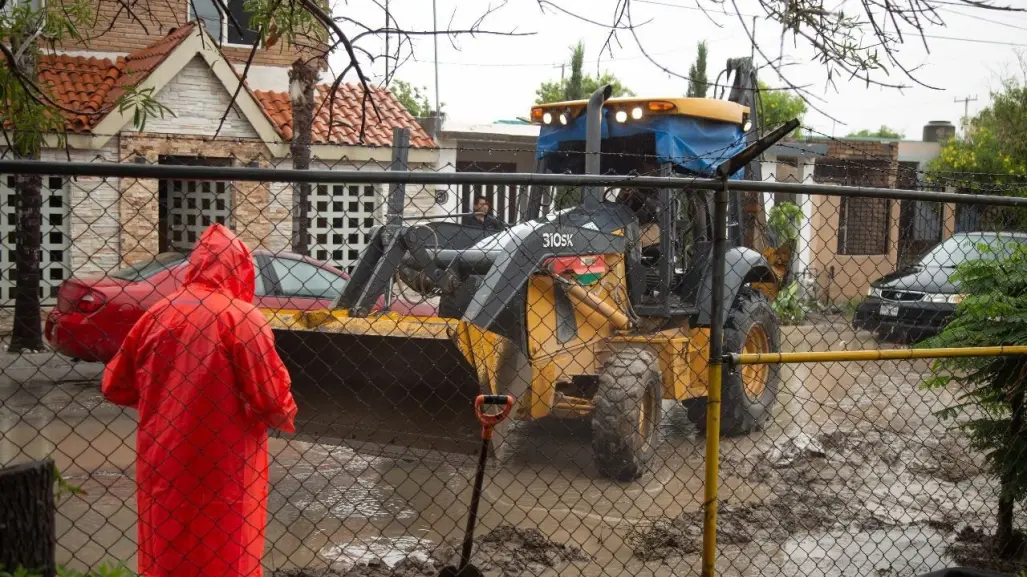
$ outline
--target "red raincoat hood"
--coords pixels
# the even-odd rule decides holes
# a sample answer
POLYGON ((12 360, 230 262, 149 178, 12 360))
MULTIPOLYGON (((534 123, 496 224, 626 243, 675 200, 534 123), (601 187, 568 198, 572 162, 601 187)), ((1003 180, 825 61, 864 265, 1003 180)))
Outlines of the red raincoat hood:
POLYGON ((222 293, 232 298, 250 302, 255 298, 255 271, 251 252, 242 241, 223 225, 215 224, 205 230, 189 257, 189 266, 184 279, 184 286, 197 285, 207 287, 222 293))

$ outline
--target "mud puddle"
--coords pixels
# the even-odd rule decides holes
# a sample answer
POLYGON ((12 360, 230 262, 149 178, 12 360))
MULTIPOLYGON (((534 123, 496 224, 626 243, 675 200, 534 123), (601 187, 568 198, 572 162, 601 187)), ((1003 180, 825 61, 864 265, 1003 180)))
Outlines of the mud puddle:
MULTIPOLYGON (((449 541, 436 546, 429 542, 416 539, 380 539, 373 543, 351 544, 334 548, 330 551, 322 551, 322 556, 330 558, 334 555, 336 559, 331 568, 277 570, 272 573, 272 577, 368 577, 391 576, 404 577, 436 574, 443 566, 459 564, 461 543, 449 541)), ((588 561, 589 557, 576 547, 555 542, 536 529, 527 529, 502 525, 476 538, 470 561, 487 576, 505 576, 538 575, 548 569, 560 569, 571 563, 588 561)))
MULTIPOLYGON (((925 552, 919 557, 933 564, 946 562, 946 542, 952 542, 956 528, 988 514, 994 486, 983 474, 982 463, 969 452, 964 438, 951 431, 932 431, 930 435, 899 433, 863 425, 810 435, 796 433, 775 443, 768 441, 743 454, 728 452, 723 457, 722 474, 725 484, 740 483, 764 487, 768 497, 756 502, 732 503, 731 495, 724 491, 718 515, 718 544, 742 549, 773 543, 787 564, 795 566, 797 552, 834 551, 854 559, 852 548, 876 551, 886 569, 889 565, 887 549, 895 549, 897 542, 925 552)), ((634 557, 646 561, 662 561, 698 553, 702 540, 702 511, 691 511, 635 530, 628 540, 634 557)))

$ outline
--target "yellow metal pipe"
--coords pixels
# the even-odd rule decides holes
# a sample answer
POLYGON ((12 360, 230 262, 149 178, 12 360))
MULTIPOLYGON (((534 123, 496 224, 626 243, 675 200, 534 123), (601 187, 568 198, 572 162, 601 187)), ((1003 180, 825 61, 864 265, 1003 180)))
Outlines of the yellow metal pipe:
POLYGON ((712 362, 709 368, 709 377, 707 407, 706 444, 706 459, 704 493, 704 510, 702 572, 703 576, 711 577, 715 574, 718 496, 719 479, 720 412, 722 384, 722 364, 712 362))
POLYGON ((994 346, 990 347, 969 347, 873 350, 771 353, 729 354, 725 360, 736 365, 769 364, 788 364, 822 362, 869 361, 959 357, 979 357, 1017 355, 1027 355, 1027 346, 994 346))
POLYGON ((630 328, 631 322, 628 316, 614 306, 604 301, 597 296, 576 284, 570 283, 566 285, 568 294, 604 316, 618 329, 623 330, 630 328))

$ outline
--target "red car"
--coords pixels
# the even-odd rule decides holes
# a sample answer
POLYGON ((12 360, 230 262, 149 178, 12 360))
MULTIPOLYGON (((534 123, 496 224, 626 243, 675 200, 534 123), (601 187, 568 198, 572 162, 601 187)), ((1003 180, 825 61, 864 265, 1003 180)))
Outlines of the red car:
MULTIPOLYGON (((49 314, 45 324, 45 335, 52 347, 61 354, 87 362, 110 362, 128 332, 145 310, 178 288, 184 277, 188 255, 180 252, 160 253, 150 260, 131 265, 106 276, 69 279, 59 287, 56 306, 49 314)), ((255 250, 254 256, 257 273, 255 304, 262 309, 311 310, 331 307, 349 278, 347 274, 327 264, 295 254, 255 250)), ((389 310, 405 315, 432 316, 438 312, 430 303, 412 303, 396 298, 389 310)), ((383 309, 385 299, 379 299, 377 310, 383 309)))

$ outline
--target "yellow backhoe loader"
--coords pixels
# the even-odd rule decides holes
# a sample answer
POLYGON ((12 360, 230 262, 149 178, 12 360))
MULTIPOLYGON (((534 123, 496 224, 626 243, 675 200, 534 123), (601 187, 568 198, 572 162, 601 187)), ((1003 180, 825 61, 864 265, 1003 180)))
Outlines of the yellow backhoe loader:
MULTIPOLYGON (((280 315, 274 319, 277 341, 293 377, 301 430, 337 438, 471 453, 479 446, 472 399, 479 393, 511 394, 517 399, 512 419, 591 418, 595 464, 602 474, 618 480, 636 480, 654 451, 665 400, 681 401, 700 430, 704 427, 712 298, 713 194, 696 190, 582 187, 569 208, 554 210, 551 192, 536 185, 523 200, 522 221, 499 233, 445 221, 414 225, 392 224, 375 228, 334 310, 280 315), (422 318, 372 312, 373 305, 397 279, 417 292, 441 298, 438 317, 422 318)), ((757 119, 753 112, 755 74, 748 58, 729 61, 734 78, 729 99, 657 98, 609 98, 609 86, 598 89, 589 100, 547 104, 531 109, 531 121, 539 123, 538 173, 689 175, 711 177, 724 162, 736 162, 731 178, 760 179, 754 150, 784 136, 786 129, 758 141, 757 119)), ((724 300, 725 352, 777 352, 780 344, 779 323, 770 303, 779 288, 787 258, 745 246, 745 197, 732 193, 724 300)), ((777 396, 779 381, 776 365, 755 365, 724 374, 721 431, 735 436, 755 430, 767 419, 777 396)))

